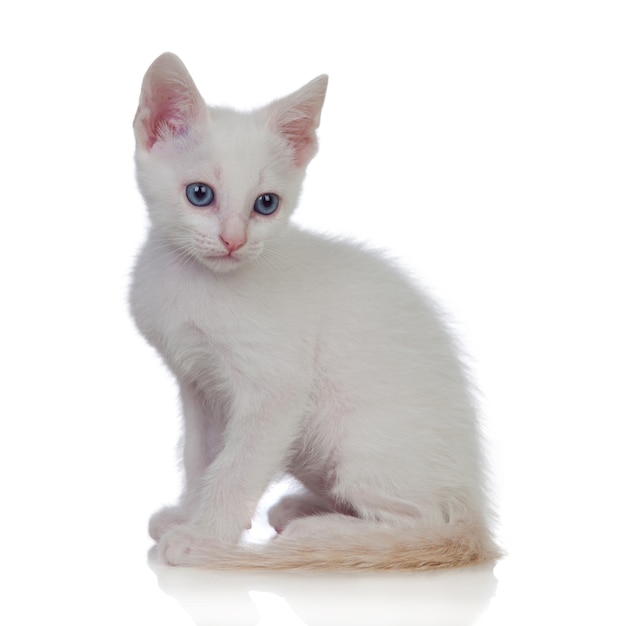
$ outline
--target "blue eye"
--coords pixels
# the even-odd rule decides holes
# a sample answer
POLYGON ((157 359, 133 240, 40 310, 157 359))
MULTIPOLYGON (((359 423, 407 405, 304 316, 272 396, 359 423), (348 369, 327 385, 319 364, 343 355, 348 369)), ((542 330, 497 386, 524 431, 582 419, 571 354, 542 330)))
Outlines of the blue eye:
POLYGON ((254 211, 260 214, 265 216, 269 215, 273 213, 278 209, 279 203, 279 199, 277 195, 272 193, 268 193, 259 196, 256 200, 254 204, 254 211))
POLYGON ((214 199, 214 193, 211 187, 203 183, 191 183, 186 188, 186 197, 192 205, 199 207, 204 207, 210 205, 214 199))

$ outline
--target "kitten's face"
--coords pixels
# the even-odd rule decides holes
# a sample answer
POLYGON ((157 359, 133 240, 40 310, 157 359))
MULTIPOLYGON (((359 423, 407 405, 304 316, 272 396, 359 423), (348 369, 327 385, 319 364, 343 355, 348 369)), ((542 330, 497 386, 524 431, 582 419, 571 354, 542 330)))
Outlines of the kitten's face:
POLYGON ((316 133, 326 88, 327 77, 321 76, 293 94, 251 113, 207 107, 181 61, 167 52, 154 62, 144 77, 138 111, 135 120, 137 178, 148 207, 151 220, 165 242, 216 272, 228 272, 263 256, 271 257, 271 243, 295 208, 307 165, 317 149, 316 133))
POLYGON ((261 115, 211 110, 205 123, 185 136, 154 146, 150 152, 137 152, 138 181, 148 205, 151 219, 165 237, 180 250, 216 272, 230 271, 261 256, 265 252, 271 256, 271 239, 277 235, 295 208, 305 170, 293 167, 289 147, 269 130, 261 115))

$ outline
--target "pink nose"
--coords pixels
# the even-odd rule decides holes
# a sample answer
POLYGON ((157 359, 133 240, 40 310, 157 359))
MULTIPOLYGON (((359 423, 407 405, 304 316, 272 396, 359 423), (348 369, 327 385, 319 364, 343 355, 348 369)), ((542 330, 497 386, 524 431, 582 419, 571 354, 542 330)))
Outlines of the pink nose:
POLYGON ((230 254, 239 249, 247 242, 245 236, 224 235, 220 235, 220 238, 227 250, 229 254, 230 254))

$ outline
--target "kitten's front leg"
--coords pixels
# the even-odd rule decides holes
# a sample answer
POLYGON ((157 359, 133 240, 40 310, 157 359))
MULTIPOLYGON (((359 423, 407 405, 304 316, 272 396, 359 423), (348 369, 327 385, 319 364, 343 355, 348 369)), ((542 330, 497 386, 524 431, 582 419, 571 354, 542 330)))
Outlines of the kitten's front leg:
POLYGON ((185 475, 185 483, 184 490, 177 505, 165 507, 152 516, 149 523, 149 534, 157 542, 171 528, 188 522, 192 517, 194 504, 197 500, 202 477, 207 468, 216 456, 222 441, 223 431, 220 420, 211 415, 195 384, 180 382, 180 392, 184 421, 183 455, 185 475))
POLYGON ((290 391, 279 396, 267 394, 260 398, 243 393, 233 402, 232 413, 224 436, 223 447, 213 462, 204 472, 201 482, 202 488, 196 494, 198 500, 189 523, 173 526, 160 540, 158 550, 161 560, 172 565, 210 565, 211 554, 237 544, 243 530, 247 527, 260 498, 269 484, 285 467, 289 451, 298 431, 299 421, 304 411, 301 396, 290 391))

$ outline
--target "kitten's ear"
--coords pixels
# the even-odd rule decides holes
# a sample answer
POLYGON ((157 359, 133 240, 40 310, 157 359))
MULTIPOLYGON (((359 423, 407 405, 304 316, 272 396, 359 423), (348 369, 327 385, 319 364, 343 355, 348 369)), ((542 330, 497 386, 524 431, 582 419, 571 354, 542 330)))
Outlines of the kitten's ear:
POLYGON ((268 105, 270 121, 273 127, 292 147, 295 163, 299 168, 305 166, 317 152, 317 143, 316 130, 319 125, 328 82, 328 75, 321 75, 294 93, 268 105))
POLYGON ((205 104, 190 75, 181 60, 173 53, 164 53, 155 60, 145 74, 142 85, 138 110, 134 122, 134 127, 137 145, 149 150, 158 141, 187 135, 190 127, 199 117, 201 111, 205 108, 205 104))

